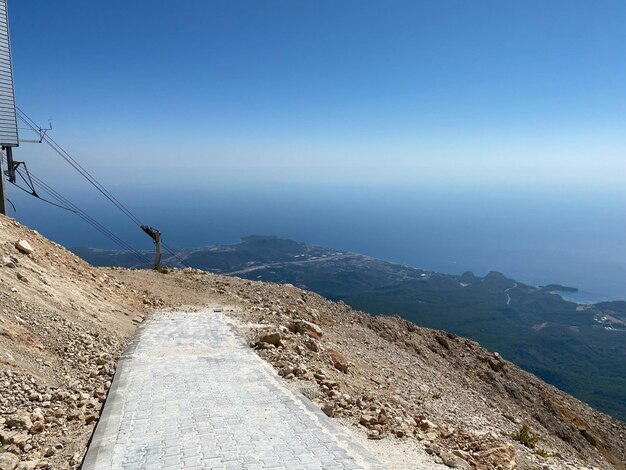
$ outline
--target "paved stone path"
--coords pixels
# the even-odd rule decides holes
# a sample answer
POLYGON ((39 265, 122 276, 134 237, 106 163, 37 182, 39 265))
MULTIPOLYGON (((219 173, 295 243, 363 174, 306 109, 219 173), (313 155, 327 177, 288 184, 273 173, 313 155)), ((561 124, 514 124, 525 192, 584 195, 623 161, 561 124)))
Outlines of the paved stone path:
POLYGON ((182 312, 156 315, 144 324, 120 361, 106 404, 83 464, 84 470, 119 469, 342 469, 383 469, 380 465, 341 428, 305 398, 288 390, 270 367, 251 350, 231 328, 224 314, 211 312, 194 313, 182 312))

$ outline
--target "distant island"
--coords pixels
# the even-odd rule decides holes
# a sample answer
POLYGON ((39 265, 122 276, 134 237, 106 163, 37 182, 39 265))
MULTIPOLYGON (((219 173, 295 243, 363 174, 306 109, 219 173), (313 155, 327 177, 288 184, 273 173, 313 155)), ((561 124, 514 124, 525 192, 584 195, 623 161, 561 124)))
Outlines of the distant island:
POLYGON ((538 286, 540 287, 538 288, 544 292, 568 292, 573 293, 578 292, 578 288, 566 286, 558 284, 549 284, 545 286, 538 286))

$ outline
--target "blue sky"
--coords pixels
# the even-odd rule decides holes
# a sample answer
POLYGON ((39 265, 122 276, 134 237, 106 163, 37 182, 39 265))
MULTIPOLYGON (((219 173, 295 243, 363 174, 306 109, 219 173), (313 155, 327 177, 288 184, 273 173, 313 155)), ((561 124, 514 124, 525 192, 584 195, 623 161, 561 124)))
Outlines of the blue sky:
MULTIPOLYGON (((426 182, 443 186, 464 184, 571 185, 602 186, 619 184, 626 169, 626 27, 626 4, 622 1, 378 1, 225 1, 187 0, 183 2, 113 0, 109 2, 9 0, 17 101, 22 109, 42 124, 53 117, 55 138, 108 184, 119 186, 166 184, 176 187, 200 187, 205 184, 259 183, 415 185, 426 182), (119 178, 123 166, 133 178, 119 178)), ((66 168, 53 165, 54 157, 41 147, 23 145, 18 152, 37 171, 60 183, 71 181, 66 168)))

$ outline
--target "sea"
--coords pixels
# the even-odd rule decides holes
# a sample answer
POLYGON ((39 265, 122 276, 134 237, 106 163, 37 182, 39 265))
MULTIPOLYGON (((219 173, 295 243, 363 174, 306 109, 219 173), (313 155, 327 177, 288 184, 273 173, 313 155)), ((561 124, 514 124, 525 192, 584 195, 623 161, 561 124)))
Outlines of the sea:
MULTIPOLYGON (((271 184, 261 185, 239 184, 235 181, 228 184, 198 184, 194 187, 131 189, 116 186, 111 192, 144 223, 161 230, 168 245, 175 248, 237 243, 241 237, 253 234, 277 236, 363 254, 397 263, 445 273, 459 274, 469 270, 481 276, 494 269, 514 279, 534 285, 559 284, 579 288, 577 293, 561 293, 568 299, 581 303, 626 299, 626 191, 619 188, 586 188, 579 185, 545 186, 519 185, 514 188, 500 186, 425 184, 411 186, 342 184, 326 185, 271 184)), ((74 214, 13 190, 8 196, 17 208, 12 216, 64 246, 87 246, 101 248, 117 248, 113 243, 74 214)), ((75 189, 69 187, 63 194, 133 247, 150 248, 150 241, 136 225, 99 194, 87 188, 75 189)))

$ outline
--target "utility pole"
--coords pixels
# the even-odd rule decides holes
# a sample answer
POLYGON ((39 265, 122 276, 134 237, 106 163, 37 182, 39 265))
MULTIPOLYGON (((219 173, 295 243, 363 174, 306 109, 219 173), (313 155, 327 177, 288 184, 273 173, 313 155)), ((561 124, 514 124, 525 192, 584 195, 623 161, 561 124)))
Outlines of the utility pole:
POLYGON ((146 225, 142 225, 141 227, 143 231, 151 237, 154 241, 156 246, 155 249, 155 258, 153 270, 160 270, 161 250, 161 232, 158 230, 153 228, 146 225))

